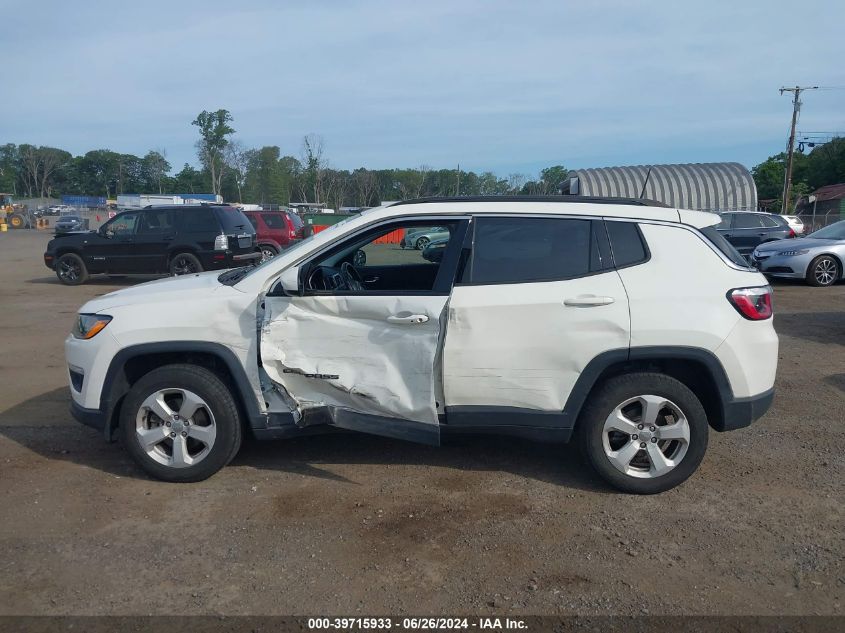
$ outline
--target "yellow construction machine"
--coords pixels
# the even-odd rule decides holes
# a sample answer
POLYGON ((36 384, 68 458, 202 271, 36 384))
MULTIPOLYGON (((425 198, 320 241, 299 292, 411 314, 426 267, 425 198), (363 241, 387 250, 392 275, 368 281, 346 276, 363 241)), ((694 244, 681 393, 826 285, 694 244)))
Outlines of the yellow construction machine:
POLYGON ((29 215, 23 205, 17 205, 13 203, 12 194, 0 192, 0 223, 8 225, 9 228, 16 229, 27 228, 30 224, 29 215))

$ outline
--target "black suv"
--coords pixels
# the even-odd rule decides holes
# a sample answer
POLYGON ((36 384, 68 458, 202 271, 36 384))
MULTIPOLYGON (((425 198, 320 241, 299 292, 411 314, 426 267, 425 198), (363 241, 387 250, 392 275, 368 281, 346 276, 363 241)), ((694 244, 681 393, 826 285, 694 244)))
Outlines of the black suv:
POLYGON ((49 242, 44 257, 45 266, 55 271, 60 281, 68 285, 84 284, 90 274, 152 274, 167 273, 178 275, 246 265, 260 260, 261 254, 257 250, 254 229, 243 213, 234 207, 221 205, 151 207, 118 214, 95 231, 69 233, 57 236, 49 242))
POLYGON ((716 228, 743 256, 748 257, 759 244, 770 241, 795 237, 794 231, 783 217, 779 215, 759 212, 728 212, 720 214, 721 222, 716 228))

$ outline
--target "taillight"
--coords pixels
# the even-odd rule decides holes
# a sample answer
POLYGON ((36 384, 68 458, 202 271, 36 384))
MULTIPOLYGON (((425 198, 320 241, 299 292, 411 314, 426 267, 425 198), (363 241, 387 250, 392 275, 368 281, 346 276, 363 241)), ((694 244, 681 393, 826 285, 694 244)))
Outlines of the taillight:
POLYGON ((764 320, 769 318, 773 315, 772 296, 772 289, 769 285, 763 287, 741 288, 731 290, 726 294, 729 301, 742 316, 750 320, 764 320))
POLYGON ((297 235, 296 229, 294 228, 289 228, 289 239, 296 239, 297 235))
POLYGON ((228 236, 222 234, 215 237, 214 246, 214 250, 228 250, 228 236))
POLYGON ((788 238, 795 238, 796 236, 794 229, 790 228, 789 235, 788 233, 788 238))

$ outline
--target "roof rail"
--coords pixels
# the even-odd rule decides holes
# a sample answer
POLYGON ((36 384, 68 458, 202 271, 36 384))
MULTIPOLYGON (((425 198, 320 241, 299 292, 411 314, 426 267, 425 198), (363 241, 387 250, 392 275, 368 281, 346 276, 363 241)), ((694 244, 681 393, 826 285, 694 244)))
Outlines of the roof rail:
POLYGON ((541 202, 564 203, 613 204, 640 206, 669 207, 669 205, 653 200, 638 198, 608 197, 597 197, 570 195, 551 195, 547 196, 531 195, 495 196, 437 197, 426 197, 400 201, 388 206, 397 206, 422 203, 485 202, 541 202))

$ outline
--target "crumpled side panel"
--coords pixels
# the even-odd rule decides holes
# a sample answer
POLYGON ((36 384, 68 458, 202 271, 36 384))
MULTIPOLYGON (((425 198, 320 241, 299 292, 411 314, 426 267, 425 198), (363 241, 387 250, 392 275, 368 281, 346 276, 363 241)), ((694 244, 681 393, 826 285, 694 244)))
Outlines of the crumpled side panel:
POLYGON ((266 314, 261 339, 261 355, 264 368, 271 380, 283 386, 297 402, 301 410, 324 406, 342 407, 369 414, 437 424, 433 383, 435 354, 440 333, 440 315, 448 297, 379 297, 375 296, 321 297, 267 298, 265 305, 266 314), (417 325, 398 325, 387 322, 387 316, 426 313, 430 321, 417 325))

